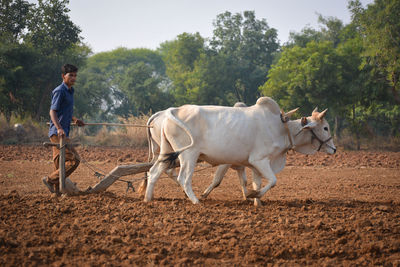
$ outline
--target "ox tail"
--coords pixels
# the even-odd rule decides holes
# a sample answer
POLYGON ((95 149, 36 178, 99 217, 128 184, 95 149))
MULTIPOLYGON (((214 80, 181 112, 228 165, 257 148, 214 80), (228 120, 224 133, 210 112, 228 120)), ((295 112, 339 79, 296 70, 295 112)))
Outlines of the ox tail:
MULTIPOLYGON (((171 168, 175 167, 175 161, 182 152, 188 149, 194 145, 194 141, 192 135, 190 131, 185 124, 176 117, 174 115, 172 112, 175 108, 169 108, 166 112, 167 118, 174 122, 176 124, 185 131, 188 136, 189 136, 191 143, 188 145, 174 152, 170 153, 163 154, 163 157, 165 157, 162 161, 166 163, 169 163, 169 168, 171 168)), ((164 130, 164 125, 163 123, 162 135, 166 138, 164 130)))
MULTIPOLYGON (((162 112, 158 112, 154 114, 148 119, 148 120, 146 124, 148 126, 146 131, 148 144, 148 162, 152 161, 154 158, 154 139, 152 138, 151 131, 151 127, 150 127, 155 118, 157 118, 161 113, 162 112)), ((144 179, 141 183, 138 189, 138 193, 143 196, 144 196, 147 186, 147 172, 146 175, 144 179)))
MULTIPOLYGON (((149 127, 147 127, 147 132, 146 130, 148 145, 148 162, 150 162, 154 157, 153 149, 154 145, 154 141, 151 135, 151 128, 149 127)), ((151 124, 155 118, 159 116, 160 114, 160 112, 156 112, 158 113, 153 114, 148 120, 146 124, 147 126, 151 126, 151 124)))
POLYGON ((164 157, 167 157, 163 159, 162 162, 167 163, 168 163, 168 169, 171 169, 176 167, 176 161, 181 152, 182 151, 179 151, 175 152, 163 154, 164 157))

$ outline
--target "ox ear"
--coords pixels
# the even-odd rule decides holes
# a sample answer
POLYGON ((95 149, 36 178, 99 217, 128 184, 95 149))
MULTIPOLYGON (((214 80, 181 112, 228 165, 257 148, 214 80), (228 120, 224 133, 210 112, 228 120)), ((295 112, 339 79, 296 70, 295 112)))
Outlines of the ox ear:
POLYGON ((303 129, 301 130, 309 130, 317 126, 319 124, 315 121, 311 121, 309 122, 301 128, 303 129))
POLYGON ((328 109, 325 109, 325 110, 318 114, 318 119, 322 120, 326 114, 326 113, 328 109))
POLYGON ((296 111, 300 108, 299 107, 297 108, 292 110, 286 113, 285 112, 285 117, 291 118, 290 117, 296 112, 298 112, 296 111))
POLYGON ((318 113, 319 115, 318 108, 317 106, 312 112, 311 117, 315 118, 313 119, 318 119, 318 113))

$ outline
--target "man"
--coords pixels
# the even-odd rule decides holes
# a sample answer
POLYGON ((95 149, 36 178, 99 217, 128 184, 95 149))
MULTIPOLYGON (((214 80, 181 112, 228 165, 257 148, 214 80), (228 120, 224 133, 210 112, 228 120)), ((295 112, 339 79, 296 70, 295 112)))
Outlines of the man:
MULTIPOLYGON (((62 73, 62 77, 63 83, 57 87, 52 92, 52 98, 50 110, 50 115, 51 121, 48 135, 52 143, 56 143, 59 144, 61 137, 65 137, 67 143, 71 141, 69 139, 70 125, 72 122, 79 126, 85 126, 84 122, 73 116, 73 107, 74 99, 73 101, 74 90, 73 86, 76 80, 78 68, 75 66, 70 64, 66 64, 61 67, 62 73)), ((60 195, 59 186, 59 155, 60 151, 57 147, 53 146, 53 160, 55 167, 55 171, 50 174, 49 176, 42 179, 43 182, 51 192, 60 195)), ((74 148, 65 148, 65 176, 68 177, 73 173, 80 163, 80 157, 74 148)))

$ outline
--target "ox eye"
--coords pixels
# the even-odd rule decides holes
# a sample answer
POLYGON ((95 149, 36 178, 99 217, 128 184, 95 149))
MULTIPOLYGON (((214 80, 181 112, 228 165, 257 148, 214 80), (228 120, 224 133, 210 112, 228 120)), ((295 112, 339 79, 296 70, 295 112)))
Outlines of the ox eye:
POLYGON ((324 130, 327 131, 328 131, 328 127, 324 127, 324 130))

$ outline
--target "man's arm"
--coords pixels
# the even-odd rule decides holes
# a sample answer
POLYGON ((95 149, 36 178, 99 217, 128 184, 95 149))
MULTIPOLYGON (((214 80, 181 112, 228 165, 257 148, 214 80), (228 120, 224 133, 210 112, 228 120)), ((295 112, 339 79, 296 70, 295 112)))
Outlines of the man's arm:
POLYGON ((50 117, 53 123, 57 129, 57 135, 60 136, 64 136, 65 134, 65 133, 61 125, 60 125, 56 110, 50 110, 50 117))

